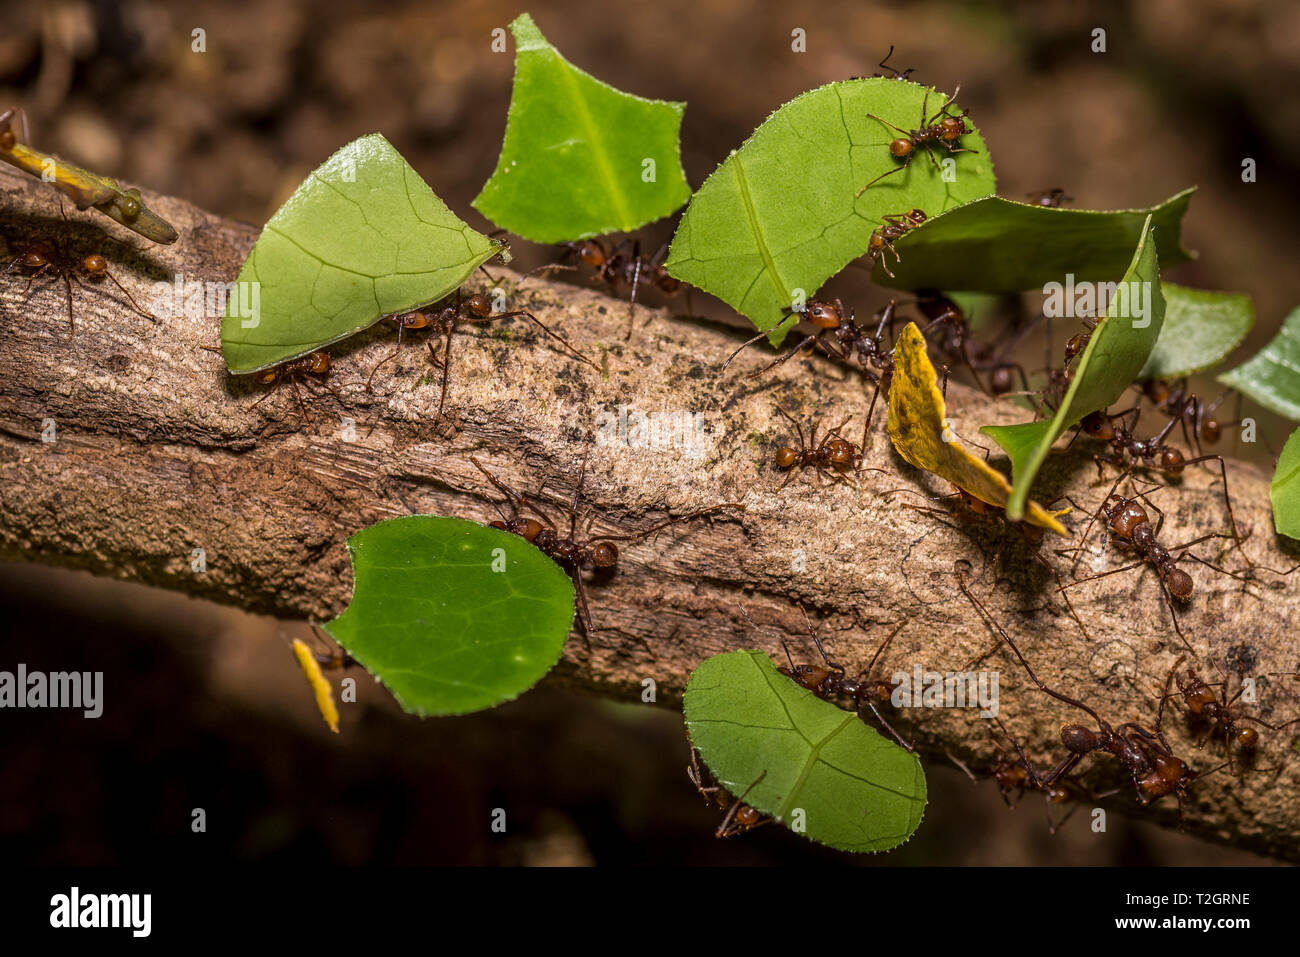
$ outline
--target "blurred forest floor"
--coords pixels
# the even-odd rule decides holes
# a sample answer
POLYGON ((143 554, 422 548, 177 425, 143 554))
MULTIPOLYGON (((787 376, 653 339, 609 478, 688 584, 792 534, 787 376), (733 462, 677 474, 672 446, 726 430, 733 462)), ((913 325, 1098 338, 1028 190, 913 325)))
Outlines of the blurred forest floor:
MULTIPOLYGON (((480 229, 491 227, 468 205, 495 165, 509 100, 514 56, 490 52, 490 33, 527 8, 551 41, 575 64, 630 93, 688 102, 682 148, 688 178, 695 186, 774 109, 803 90, 871 71, 892 43, 894 64, 960 96, 991 146, 1003 196, 1061 185, 1082 209, 1148 206, 1191 184, 1199 185, 1182 237, 1201 257, 1168 273, 1189 286, 1248 291, 1257 305, 1257 326, 1232 363, 1256 351, 1300 297, 1294 222, 1300 134, 1300 5, 1228 0, 1094 4, 685 2, 673 0, 631 8, 580 2, 299 2, 275 0, 171 5, 143 0, 11 4, 0 40, 0 104, 26 107, 35 146, 124 181, 185 198, 216 213, 261 225, 321 160, 355 136, 382 131, 458 214, 480 229), (1242 158, 1258 160, 1258 183, 1241 183, 1242 158), (1094 27, 1106 28, 1108 53, 1089 52, 1094 27), (808 53, 791 52, 793 29, 806 30, 808 53), (206 53, 191 51, 193 30, 205 30, 206 53)), ((1113 816, 1106 835, 1091 834, 1084 813, 1050 837, 1037 799, 1009 814, 990 781, 976 787, 957 772, 931 766, 928 818, 910 843, 892 855, 852 862, 773 827, 725 844, 710 836, 717 819, 688 784, 680 711, 590 700, 547 687, 490 713, 443 722, 408 719, 370 682, 337 739, 322 729, 287 648, 284 625, 147 589, 34 568, 0 565, 0 658, 34 668, 106 670, 106 715, 95 723, 24 712, 0 759, 0 844, 10 861, 63 864, 184 860, 283 860, 301 863, 599 863, 1130 864, 1253 863, 1255 858, 1113 816), (187 842, 190 808, 207 807, 212 832, 187 842), (510 832, 493 837, 487 824, 492 807, 507 808, 510 832)), ((851 270, 830 286, 869 312, 885 300, 851 270)), ((553 250, 515 243, 522 269, 553 260, 553 250)), ((1274 449, 1287 434, 1279 420, 1253 409, 1274 449)), ((695 310, 722 317, 730 311, 695 295, 695 310)), ((670 223, 646 231, 656 245, 670 236, 670 223)))

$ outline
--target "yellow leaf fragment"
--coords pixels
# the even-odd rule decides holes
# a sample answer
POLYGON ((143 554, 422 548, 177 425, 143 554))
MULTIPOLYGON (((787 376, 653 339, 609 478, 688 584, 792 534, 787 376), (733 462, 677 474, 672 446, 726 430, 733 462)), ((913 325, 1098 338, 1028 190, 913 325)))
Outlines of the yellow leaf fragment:
MULTIPOLYGON (((1004 509, 1013 488, 1005 476, 968 450, 953 432, 947 419, 945 401, 937 383, 937 373, 929 357, 925 340, 915 323, 909 323, 896 342, 894 350, 895 367, 890 388, 888 430, 894 446, 902 457, 915 467, 934 473, 981 501, 1004 509)), ((1065 536, 1069 533, 1055 518, 1070 509, 1052 513, 1030 501, 1025 521, 1065 536)))

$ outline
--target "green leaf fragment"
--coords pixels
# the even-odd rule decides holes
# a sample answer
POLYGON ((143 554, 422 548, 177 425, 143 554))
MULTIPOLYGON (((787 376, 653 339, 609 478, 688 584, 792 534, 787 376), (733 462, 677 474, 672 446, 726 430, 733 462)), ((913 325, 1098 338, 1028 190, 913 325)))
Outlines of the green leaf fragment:
POLYGON ((406 711, 419 715, 456 715, 484 709, 517 697, 541 679, 559 659, 573 620, 576 591, 567 573, 520 536, 461 519, 415 515, 381 522, 354 535, 348 542, 355 579, 353 600, 343 614, 322 627, 352 656, 387 687, 406 711))
POLYGON ((236 290, 231 293, 222 327, 222 350, 231 373, 245 374, 274 366, 355 334, 389 314, 408 311, 439 300, 459 288, 471 273, 499 250, 502 245, 477 232, 455 216, 383 136, 371 133, 343 147, 305 180, 266 225, 239 274, 236 290))
POLYGON ((1300 429, 1294 430, 1286 443, 1279 458, 1270 490, 1270 494, 1276 531, 1280 534, 1300 540, 1300 429))
POLYGON ((1032 483, 1057 438, 1091 412, 1107 408, 1124 394, 1146 364, 1162 329, 1165 312, 1152 218, 1148 218, 1137 242, 1137 248, 1119 284, 1121 289, 1137 290, 1138 300, 1130 294, 1128 304, 1113 300, 1108 310, 1112 315, 1102 317, 1074 368, 1075 376, 1056 414, 1049 420, 1007 426, 985 426, 980 431, 992 437, 1009 455, 1014 470, 1013 490, 1006 509, 1009 520, 1022 520, 1032 483))
POLYGON ((1163 328, 1146 365, 1139 375, 1139 379, 1173 379, 1204 370, 1218 363, 1238 346, 1253 326, 1255 316, 1252 302, 1248 294, 1194 289, 1162 281, 1166 310, 1163 328))
POLYGON ((960 144, 976 153, 952 153, 935 147, 935 163, 920 149, 904 171, 888 176, 855 198, 856 191, 881 174, 901 166, 888 149, 897 133, 866 114, 872 113, 909 130, 918 126, 923 103, 932 117, 945 100, 945 95, 910 83, 880 77, 833 83, 806 93, 780 107, 712 173, 691 200, 674 237, 666 265, 670 274, 726 301, 779 345, 790 327, 789 308, 797 298, 810 299, 826 281, 867 251, 871 235, 887 215, 920 208, 931 217, 993 191, 996 183, 985 143, 977 131, 962 136, 960 144), (946 183, 937 163, 950 160, 955 180, 946 183))
POLYGON ((886 275, 878 263, 873 273, 873 283, 905 289, 945 288, 969 291, 1016 292, 1042 287, 1049 282, 1063 282, 1070 273, 1076 281, 1110 281, 1128 266, 1128 253, 1138 241, 1148 217, 1157 236, 1159 258, 1166 268, 1193 258, 1180 242, 1181 223, 1194 189, 1188 189, 1149 209, 1102 211, 1042 207, 990 196, 956 208, 893 242, 901 261, 888 260, 895 279, 886 275))
POLYGON ((1300 421, 1300 307, 1296 307, 1286 318, 1281 329, 1273 339, 1251 359, 1218 377, 1218 381, 1238 391, 1267 408, 1294 421, 1300 421))
POLYGON ((515 77, 505 136, 497 167, 472 205, 498 225, 536 242, 555 243, 632 230, 677 211, 691 195, 680 160, 680 129, 686 104, 642 98, 617 90, 573 66, 558 53, 525 12, 510 25, 516 44, 515 77))
POLYGON ((717 780, 735 796, 762 777, 746 796, 745 802, 789 825, 798 817, 806 827, 805 837, 841 850, 859 852, 888 850, 906 841, 921 823, 927 797, 926 778, 918 757, 886 739, 852 713, 820 700, 781 673, 762 651, 735 651, 708 658, 693 672, 684 695, 684 711, 690 739, 717 780))

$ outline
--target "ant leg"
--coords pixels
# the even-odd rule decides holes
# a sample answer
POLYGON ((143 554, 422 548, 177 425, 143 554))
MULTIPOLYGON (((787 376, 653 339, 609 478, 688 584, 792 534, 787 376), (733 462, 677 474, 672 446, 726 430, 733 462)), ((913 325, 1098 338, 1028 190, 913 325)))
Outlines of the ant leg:
POLYGON ((401 344, 406 323, 398 321, 398 341, 393 353, 386 358, 379 361, 373 368, 366 381, 365 388, 366 392, 372 392, 371 388, 374 375, 380 367, 397 358, 400 351, 401 344))
POLYGON ((590 660, 592 652, 591 633, 595 630, 592 620, 587 597, 585 585, 582 576, 582 571, 580 567, 573 567, 571 576, 573 580, 581 614, 581 620, 583 627, 583 641, 590 660))
POLYGON ((910 155, 909 159, 899 166, 890 169, 876 177, 858 190, 855 195, 855 199, 861 196, 867 190, 886 177, 905 170, 910 164, 910 155))
MULTIPOLYGON (((1221 455, 1211 454, 1196 457, 1186 461, 1184 467, 1213 459, 1218 461, 1223 482, 1225 504, 1230 521, 1233 538, 1239 549, 1244 540, 1240 534, 1232 508, 1230 495, 1228 489, 1228 483, 1225 463, 1221 455)), ((1250 561, 1248 555, 1246 561, 1250 561)))
POLYGON ((157 317, 142 308, 124 286, 109 271, 105 270, 105 274, 127 298, 138 313, 156 323, 158 321, 157 317))
POLYGON ((639 239, 634 246, 634 254, 635 262, 629 304, 628 325, 624 341, 629 341, 632 335, 636 297, 639 285, 642 262, 639 250, 639 239))
POLYGON ((735 832, 729 830, 731 824, 740 808, 744 806, 744 799, 748 794, 765 776, 768 771, 764 770, 734 801, 715 832, 716 838, 724 838, 730 836, 735 832))
POLYGON ((559 343, 565 353, 599 371, 599 366, 575 349, 561 336, 549 328, 530 312, 523 310, 518 310, 494 315, 488 319, 496 320, 520 316, 524 316, 530 319, 548 335, 559 343))
MULTIPOLYGON (((1086 544, 1092 528, 1097 518, 1105 508, 1106 504, 1115 494, 1119 484, 1131 470, 1125 469, 1117 478, 1096 512, 1094 512, 1080 540, 1080 552, 1086 544)), ((1071 573, 1077 579, 1077 570, 1081 556, 1075 558, 1071 573)))
POLYGON ((75 333, 75 325, 71 284, 71 277, 65 272, 61 274, 65 284, 65 290, 66 300, 70 323, 70 335, 75 333))
MULTIPOLYGON (((876 706, 875 702, 867 699, 866 703, 880 724, 895 740, 901 746, 909 752, 915 753, 915 743, 909 743, 902 738, 876 706)), ((861 699, 858 708, 858 715, 865 722, 865 716, 862 711, 861 699)))
MULTIPOLYGON (((442 381, 437 415, 440 420, 444 417, 445 404, 448 392, 450 373, 450 358, 456 321, 452 319, 446 328, 444 349, 442 361, 442 381)), ((429 347, 431 352, 433 351, 433 344, 431 340, 429 347)))
POLYGON ((767 372, 773 368, 789 360, 805 346, 820 340, 821 332, 808 336, 801 342, 781 356, 773 360, 760 369, 747 375, 746 379, 753 379, 767 372))

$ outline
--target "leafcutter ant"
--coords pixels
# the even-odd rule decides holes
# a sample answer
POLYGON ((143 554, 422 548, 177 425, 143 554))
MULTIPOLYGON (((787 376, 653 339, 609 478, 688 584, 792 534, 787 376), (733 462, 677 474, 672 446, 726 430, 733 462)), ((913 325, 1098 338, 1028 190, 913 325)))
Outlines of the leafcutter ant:
POLYGON ((378 363, 371 372, 366 384, 367 391, 379 367, 395 359, 400 350, 405 330, 430 329, 433 336, 443 337, 443 350, 440 358, 433 337, 427 342, 432 362, 443 371, 438 412, 439 419, 443 416, 449 386, 452 340, 457 327, 461 323, 482 324, 519 316, 528 318, 559 344, 564 353, 595 369, 600 367, 573 348, 563 337, 553 331, 527 309, 494 313, 492 299, 484 293, 475 293, 463 298, 459 289, 442 309, 435 311, 415 311, 387 316, 382 320, 398 326, 398 343, 392 354, 378 363))
POLYGON ((1031 205, 1049 208, 1058 208, 1067 202, 1073 202, 1074 198, 1066 194, 1064 189, 1057 187, 1049 189, 1036 191, 1025 194, 1031 199, 1031 205))
MULTIPOLYGON (((806 336, 792 348, 756 371, 748 374, 745 378, 755 378, 792 358, 807 346, 813 345, 835 360, 851 365, 855 359, 863 372, 876 386, 864 426, 869 429, 875 405, 882 390, 888 395, 894 367, 892 348, 886 349, 884 331, 887 324, 891 328, 897 303, 894 299, 879 313, 879 323, 873 336, 856 323, 854 315, 840 299, 832 300, 811 300, 799 308, 792 309, 790 313, 810 322, 818 331, 806 336)), ((737 348, 720 368, 725 369, 744 349, 768 335, 765 330, 737 348)))
POLYGON ((1269 730, 1276 731, 1300 722, 1300 717, 1276 726, 1260 718, 1242 714, 1235 704, 1244 692, 1244 685, 1229 699, 1227 695, 1227 682, 1222 682, 1221 694, 1214 693, 1211 685, 1203 681, 1190 664, 1183 675, 1178 672, 1187 656, 1183 655, 1177 659, 1166 680, 1162 703, 1171 696, 1169 689, 1171 682, 1175 682, 1192 720, 1208 726, 1197 743, 1198 748, 1204 747, 1207 741, 1213 738, 1222 740, 1230 772, 1236 773, 1233 763, 1233 745, 1236 744, 1240 760, 1247 761, 1253 756, 1260 742, 1260 733, 1255 727, 1243 726, 1246 721, 1269 730))
MULTIPOLYGON (((565 257, 574 257, 579 263, 593 268, 592 280, 604 283, 612 293, 621 283, 630 289, 628 323, 625 339, 631 339, 635 307, 638 291, 641 286, 653 286, 667 295, 673 295, 681 289, 682 282, 669 274, 664 264, 669 248, 665 242, 653 256, 642 253, 639 239, 626 239, 609 249, 598 239, 590 239, 582 242, 566 244, 565 257)), ((535 272, 578 268, 561 262, 540 267, 535 272)))
POLYGON ((865 723, 866 719, 864 709, 869 709, 883 728, 903 747, 910 752, 916 751, 914 745, 905 741, 879 710, 878 704, 888 704, 898 683, 886 680, 872 673, 877 661, 885 649, 907 622, 900 622, 883 640, 862 672, 855 678, 848 677, 844 666, 829 659, 806 611, 800 606, 811 637, 822 659, 822 664, 794 664, 787 645, 783 642, 789 667, 778 667, 779 671, 819 698, 826 700, 845 697, 853 701, 858 715, 865 723))
POLYGON ((826 431, 819 444, 816 439, 816 424, 811 424, 809 436, 806 440, 801 425, 779 406, 775 406, 776 411, 794 426, 798 435, 799 448, 783 445, 777 449, 773 462, 774 467, 788 474, 777 490, 783 489, 800 469, 813 466, 821 476, 829 476, 832 481, 854 485, 847 472, 861 472, 867 432, 865 425, 861 442, 856 445, 841 435, 840 430, 846 426, 851 418, 826 431))
POLYGON ((687 769, 688 777, 708 803, 727 812, 715 832, 715 837, 721 839, 735 836, 771 822, 772 818, 743 802, 749 793, 767 775, 765 770, 737 798, 716 782, 712 774, 706 772, 700 764, 697 750, 691 746, 691 762, 687 769))
POLYGON ((1220 422, 1214 414, 1229 394, 1225 391, 1218 399, 1207 405, 1190 392, 1185 378, 1172 385, 1162 380, 1149 380, 1141 384, 1143 393, 1156 409, 1169 417, 1182 420, 1185 439, 1190 426, 1191 432, 1190 444, 1194 444, 1199 454, 1203 445, 1216 445, 1221 438, 1224 429, 1242 424, 1240 419, 1230 422, 1220 422))
POLYGON ((887 274, 893 279, 894 275, 889 268, 884 253, 888 252, 893 254, 897 262, 901 262, 901 258, 894 248, 893 242, 911 230, 923 224, 928 218, 923 210, 914 208, 905 213, 885 215, 883 224, 871 233, 866 258, 869 266, 873 266, 878 260, 887 274))
POLYGON ((879 175, 858 190, 855 195, 859 196, 882 179, 908 168, 918 149, 924 149, 937 170, 938 163, 933 154, 933 147, 938 144, 951 152, 978 152, 959 145, 960 136, 974 131, 966 122, 967 109, 955 116, 947 112, 958 95, 959 87, 942 105, 937 112, 927 119, 929 88, 924 94, 921 112, 921 123, 919 128, 909 131, 895 125, 872 113, 865 114, 902 135, 889 143, 889 152, 894 158, 903 160, 902 164, 879 175))
POLYGON ((728 508, 745 509, 744 504, 730 502, 695 510, 659 523, 634 534, 590 535, 591 518, 584 538, 578 535, 578 509, 584 484, 587 456, 584 452, 577 482, 569 509, 569 533, 562 537, 554 520, 533 500, 516 491, 490 472, 472 455, 470 461, 509 502, 508 512, 497 503, 492 504, 502 516, 502 520, 490 522, 490 526, 517 535, 534 545, 568 573, 574 582, 588 647, 590 634, 596 630, 590 613, 583 573, 590 566, 595 582, 608 581, 618 569, 619 553, 616 542, 639 542, 667 527, 728 508), (525 512, 531 512, 538 517, 525 517, 525 512))
POLYGON ((1034 787, 1046 792, 1065 778, 1086 755, 1095 752, 1111 753, 1130 776, 1139 801, 1143 806, 1173 793, 1181 804, 1191 783, 1200 776, 1184 761, 1175 755, 1162 734, 1159 713, 1154 729, 1150 730, 1135 722, 1127 722, 1115 727, 1102 718, 1098 712, 1082 701, 1050 688, 1039 679, 1013 640, 969 589, 962 574, 957 572, 959 587, 987 625, 994 630, 1013 652, 1035 685, 1047 696, 1089 714, 1096 724, 1096 730, 1077 724, 1064 725, 1060 732, 1060 740, 1069 754, 1046 776, 1039 776, 1017 743, 1012 740, 1034 787))
POLYGON ((72 291, 72 286, 107 278, 122 292, 136 313, 156 323, 158 318, 143 308, 109 270, 108 259, 98 252, 87 255, 75 261, 65 255, 54 246, 39 242, 28 245, 12 258, 4 270, 5 276, 17 270, 28 279, 23 291, 24 298, 36 279, 44 276, 60 278, 63 282, 71 333, 76 330, 72 291))

